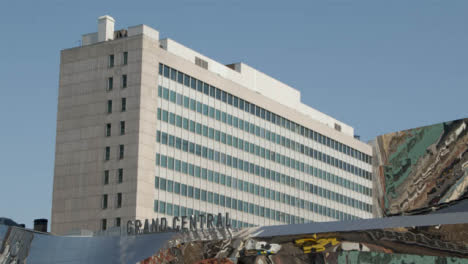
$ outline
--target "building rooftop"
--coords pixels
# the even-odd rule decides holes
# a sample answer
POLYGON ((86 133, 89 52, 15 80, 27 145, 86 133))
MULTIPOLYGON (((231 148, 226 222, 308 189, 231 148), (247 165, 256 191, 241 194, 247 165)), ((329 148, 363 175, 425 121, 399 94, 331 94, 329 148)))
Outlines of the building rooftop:
POLYGON ((115 20, 111 17, 106 15, 98 18, 98 32, 86 34, 82 36, 82 46, 90 45, 101 42, 122 38, 130 37, 142 34, 159 42, 159 46, 166 51, 183 58, 203 68, 235 83, 254 91, 266 97, 291 108, 321 123, 352 137, 354 136, 354 128, 301 102, 301 95, 300 91, 242 62, 225 64, 216 61, 185 46, 169 38, 160 39, 158 31, 146 25, 138 25, 115 31, 114 26, 115 20))

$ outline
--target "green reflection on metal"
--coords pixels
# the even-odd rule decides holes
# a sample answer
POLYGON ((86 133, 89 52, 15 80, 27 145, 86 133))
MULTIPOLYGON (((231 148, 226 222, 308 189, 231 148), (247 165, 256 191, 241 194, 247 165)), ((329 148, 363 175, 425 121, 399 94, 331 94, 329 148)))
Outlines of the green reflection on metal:
POLYGON ((388 197, 396 198, 398 195, 396 190, 406 179, 412 173, 412 167, 416 164, 418 160, 426 154, 426 149, 437 141, 444 130, 444 123, 434 125, 415 129, 407 131, 405 132, 408 133, 404 143, 400 144, 395 152, 390 155, 389 160, 389 165, 385 166, 385 178, 386 186, 385 207, 388 208, 389 204, 388 197))

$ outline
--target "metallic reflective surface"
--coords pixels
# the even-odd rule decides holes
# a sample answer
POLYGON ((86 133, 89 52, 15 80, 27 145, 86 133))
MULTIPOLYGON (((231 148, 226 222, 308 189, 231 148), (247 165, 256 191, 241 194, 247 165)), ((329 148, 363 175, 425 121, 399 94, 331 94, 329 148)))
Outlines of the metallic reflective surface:
POLYGON ((464 202, 468 197, 468 118, 465 118, 407 130, 390 133, 379 136, 372 142, 374 157, 374 213, 379 216, 386 216, 406 214, 426 214, 443 208, 445 212, 466 211, 466 206, 455 206, 464 202))
POLYGON ((341 222, 331 222, 261 227, 234 230, 230 229, 220 229, 148 234, 133 236, 56 236, 17 227, 0 226, 0 263, 201 263, 359 263, 468 263, 468 213, 451 213, 411 216, 404 216, 341 222))

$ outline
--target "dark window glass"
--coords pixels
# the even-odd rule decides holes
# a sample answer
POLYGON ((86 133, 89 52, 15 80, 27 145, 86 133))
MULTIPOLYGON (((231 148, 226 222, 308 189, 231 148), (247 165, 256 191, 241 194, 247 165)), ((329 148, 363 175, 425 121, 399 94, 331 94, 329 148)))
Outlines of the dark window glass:
POLYGON ((113 77, 109 77, 107 80, 107 91, 112 91, 113 87, 113 77))
POLYGON ((177 70, 171 68, 171 74, 170 78, 175 81, 177 78, 177 70))
POLYGON ((105 170, 104 173, 104 185, 107 185, 109 182, 109 170, 105 170))
POLYGON ((108 67, 110 67, 110 68, 114 66, 114 56, 112 53, 110 56, 109 54, 108 67))
POLYGON ((203 86, 203 82, 199 80, 197 80, 197 90, 201 91, 203 86))
POLYGON ((122 75, 122 88, 126 88, 127 86, 127 75, 122 75))
POLYGON ((128 52, 123 52, 123 65, 127 65, 128 63, 128 52))
POLYGON ((215 97, 216 88, 212 86, 210 86, 210 95, 211 97, 215 97))
POLYGON ((125 121, 120 121, 120 134, 123 135, 125 134, 125 121))
POLYGON ((112 113, 112 100, 108 100, 107 103, 107 113, 112 113))
POLYGON ((105 160, 109 160, 110 158, 110 148, 108 145, 105 149, 105 160))
POLYGON ((119 159, 123 159, 124 157, 124 145, 119 145, 119 159))
POLYGON ((102 209, 107 209, 108 205, 108 195, 106 194, 104 194, 102 198, 102 209))
POLYGON ((117 203, 116 207, 119 208, 123 207, 122 206, 122 193, 118 193, 117 196, 117 203))
POLYGON ((191 83, 190 87, 193 89, 196 89, 197 80, 195 78, 191 78, 191 83))
POLYGON ((167 78, 169 78, 170 72, 170 68, 168 66, 164 65, 164 76, 167 78))
POLYGON ((122 98, 121 101, 121 111, 124 112, 126 111, 126 98, 122 98))
POLYGON ((225 102, 227 101, 227 93, 225 91, 221 91, 222 95, 222 101, 225 102))
POLYGON ((118 171, 118 177, 117 181, 118 183, 122 183, 123 181, 123 168, 119 168, 118 171))
POLYGON ((183 82, 183 78, 184 74, 182 72, 178 72, 177 82, 182 84, 183 82))
POLYGON ((111 124, 109 123, 107 124, 106 125, 106 135, 107 137, 111 136, 111 124))
POLYGON ((188 75, 184 75, 184 85, 188 87, 190 87, 190 78, 192 78, 188 75))

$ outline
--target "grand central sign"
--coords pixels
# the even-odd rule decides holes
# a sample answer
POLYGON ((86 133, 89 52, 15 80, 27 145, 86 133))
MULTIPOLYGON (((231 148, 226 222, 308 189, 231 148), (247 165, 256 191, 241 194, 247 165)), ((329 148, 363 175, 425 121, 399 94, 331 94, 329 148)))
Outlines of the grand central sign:
POLYGON ((173 217, 170 223, 166 217, 151 219, 128 221, 126 226, 128 235, 147 234, 152 233, 172 231, 178 232, 181 231, 192 231, 200 229, 230 228, 231 225, 229 217, 229 213, 225 213, 224 218, 221 212, 216 215, 210 214, 201 214, 197 216, 192 215, 190 216, 173 217))

